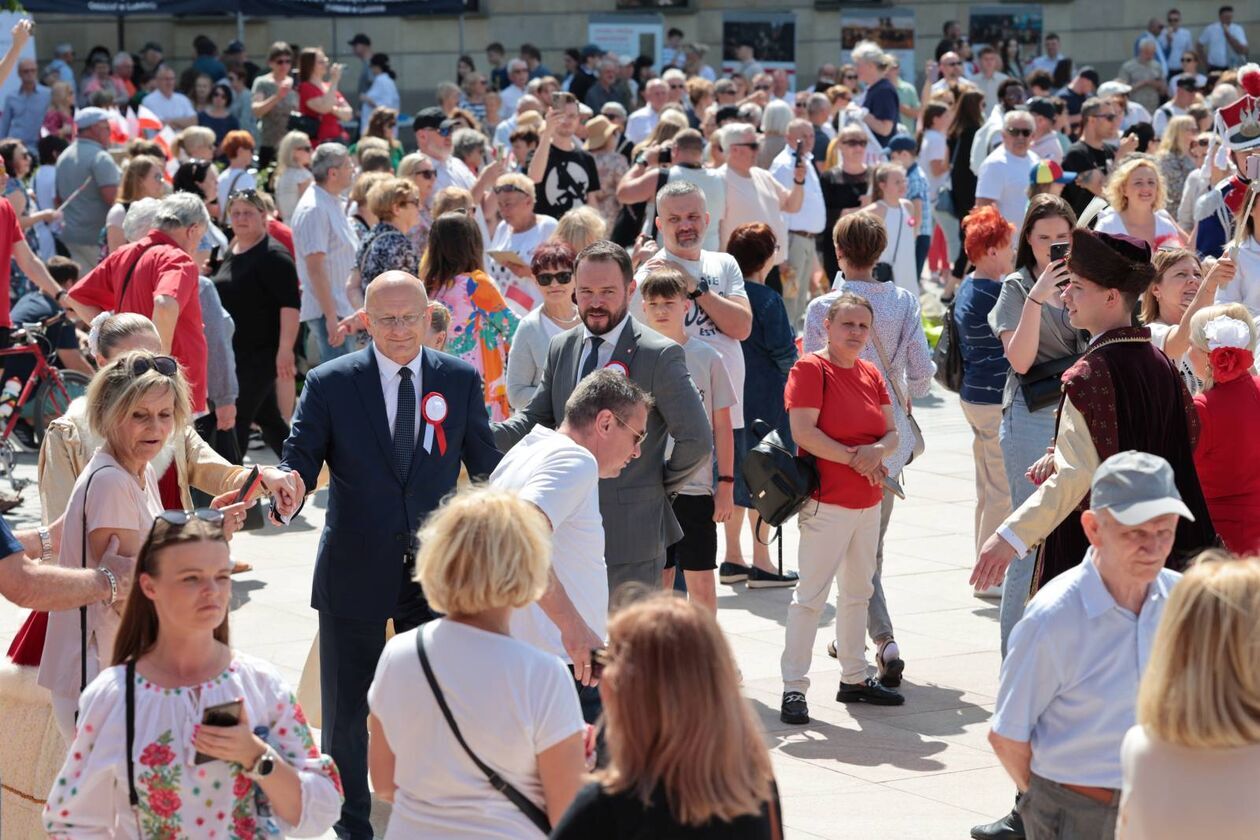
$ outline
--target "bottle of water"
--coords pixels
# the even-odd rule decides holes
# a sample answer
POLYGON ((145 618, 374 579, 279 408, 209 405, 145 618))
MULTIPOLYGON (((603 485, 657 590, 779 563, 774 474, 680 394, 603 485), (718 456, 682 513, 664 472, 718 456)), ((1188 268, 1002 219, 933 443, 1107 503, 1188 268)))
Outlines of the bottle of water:
POLYGON ((16 377, 12 377, 4 383, 3 389, 0 393, 0 421, 7 421, 14 411, 22 389, 22 381, 16 377))

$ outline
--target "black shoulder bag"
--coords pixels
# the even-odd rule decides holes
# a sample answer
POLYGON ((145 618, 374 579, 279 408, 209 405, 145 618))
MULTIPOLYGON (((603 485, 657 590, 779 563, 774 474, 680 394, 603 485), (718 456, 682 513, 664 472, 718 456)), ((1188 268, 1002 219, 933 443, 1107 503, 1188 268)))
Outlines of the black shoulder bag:
POLYGON ((452 733, 469 758, 485 776, 492 786, 508 799, 545 835, 550 835, 551 827, 548 815, 531 800, 508 782, 474 753, 466 742, 445 700, 444 695, 433 673, 426 653, 423 635, 424 626, 416 629, 416 646, 420 662, 435 699, 452 733))
POLYGON ((797 455, 788 450, 777 431, 762 419, 753 420, 750 429, 761 438, 744 457, 742 472, 758 517, 755 533, 760 541, 760 525, 764 522, 777 530, 770 541, 778 539, 778 574, 783 575, 782 525, 806 505, 818 487, 819 479, 814 457, 810 455, 797 455))
POLYGON ((951 302, 945 309, 942 319, 942 330, 933 353, 933 360, 936 366, 935 380, 949 391, 959 393, 963 385, 964 369, 959 330, 955 319, 954 302, 951 302))

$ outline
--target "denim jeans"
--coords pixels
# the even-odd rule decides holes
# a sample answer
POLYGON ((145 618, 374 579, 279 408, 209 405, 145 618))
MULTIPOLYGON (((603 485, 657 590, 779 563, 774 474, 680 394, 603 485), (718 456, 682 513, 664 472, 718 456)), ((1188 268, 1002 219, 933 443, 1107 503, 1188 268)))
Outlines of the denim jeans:
POLYGON ((875 570, 872 583, 872 593, 869 600, 867 626, 869 636, 877 645, 887 639, 893 638, 894 633, 882 586, 882 573, 884 542, 896 497, 889 491, 885 490, 881 501, 878 539, 877 544, 875 570))
MULTIPOLYGON (((1004 411, 999 437, 1011 498, 1012 511, 1016 509, 1035 491, 1035 486, 1025 476, 1027 469, 1046 453, 1046 448, 1053 440, 1055 425, 1055 408, 1049 407, 1029 413, 1021 393, 1017 391, 1011 405, 1004 411)), ((1001 649, 1004 657, 1010 632, 1021 617, 1029 594, 1035 559, 1035 550, 1012 562, 1005 575, 1000 612, 1001 649)))

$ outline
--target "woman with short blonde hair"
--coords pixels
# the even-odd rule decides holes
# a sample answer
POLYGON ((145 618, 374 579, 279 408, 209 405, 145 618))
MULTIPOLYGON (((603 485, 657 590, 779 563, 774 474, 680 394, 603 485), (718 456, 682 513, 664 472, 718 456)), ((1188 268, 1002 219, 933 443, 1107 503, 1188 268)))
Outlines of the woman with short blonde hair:
POLYGON ((537 813, 544 825, 558 820, 575 796, 584 764, 584 728, 572 674, 558 658, 509 635, 511 613, 535 602, 547 590, 551 549, 550 526, 539 510, 512 492, 488 487, 470 487, 449 499, 429 518, 420 532, 416 576, 430 605, 445 616, 393 637, 384 647, 369 694, 369 769, 376 796, 394 804, 386 836, 515 838, 537 836, 544 829, 477 770, 452 731, 457 726, 468 749, 496 771, 537 813), (424 761, 409 760, 423 753, 424 761))
POLYGON ((390 270, 400 270, 413 275, 418 272, 419 256, 406 232, 419 224, 421 206, 418 189, 410 180, 386 175, 374 180, 366 196, 367 206, 378 222, 361 241, 357 259, 360 281, 360 287, 354 297, 364 294, 369 283, 379 275, 390 270))
POLYGON ((1154 158, 1144 155, 1132 155, 1124 160, 1110 177, 1105 188, 1105 197, 1111 205, 1100 213, 1094 229, 1098 232, 1125 235, 1148 242, 1154 252, 1165 246, 1178 247, 1189 241, 1189 237, 1178 225, 1166 209, 1168 190, 1159 165, 1154 158))
POLYGON ((739 688, 739 676, 730 647, 713 617, 702 607, 667 593, 658 593, 621 609, 610 619, 601 690, 610 763, 580 793, 551 836, 554 840, 636 836, 778 837, 782 832, 777 791, 760 724, 739 688))
POLYGON ((531 269, 533 255, 537 248, 551 237, 557 226, 556 220, 550 216, 535 212, 536 190, 532 179, 520 172, 511 172, 500 176, 495 183, 493 191, 500 219, 488 243, 488 252, 510 252, 518 258, 498 260, 492 257, 486 260, 487 271, 503 293, 506 299, 515 303, 514 311, 522 317, 542 303, 545 295, 536 282, 531 269))
POLYGON ((276 201, 282 220, 290 222, 298 201, 302 194, 313 182, 313 176, 309 169, 313 152, 312 140, 302 131, 289 131, 280 141, 274 175, 276 201))
POLYGON ((1260 769, 1260 558, 1236 559, 1216 550, 1202 554, 1173 590, 1164 612, 1138 692, 1137 723, 1126 735, 1121 752, 1124 780, 1116 837, 1121 840, 1199 836, 1235 840, 1254 837, 1260 821, 1260 800, 1253 794, 1260 769))
POLYGON ((573 248, 575 253, 579 253, 588 245, 606 237, 606 225, 603 218, 592 207, 582 206, 567 211, 558 222, 554 234, 554 238, 567 243, 573 248))

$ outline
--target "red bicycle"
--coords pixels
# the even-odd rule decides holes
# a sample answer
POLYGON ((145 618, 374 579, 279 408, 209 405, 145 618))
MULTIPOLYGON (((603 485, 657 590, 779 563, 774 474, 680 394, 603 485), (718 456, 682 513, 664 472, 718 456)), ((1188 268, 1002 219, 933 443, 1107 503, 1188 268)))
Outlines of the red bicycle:
POLYGON ((63 312, 41 322, 23 324, 12 333, 12 346, 0 350, 0 364, 6 356, 34 355, 35 367, 24 384, 11 413, 0 432, 0 475, 6 475, 14 489, 19 490, 31 481, 16 479, 14 471, 17 451, 11 436, 19 420, 25 418, 32 426, 37 447, 49 423, 66 412, 73 399, 86 393, 90 378, 82 372, 58 369, 55 365, 58 352, 46 333, 47 329, 66 318, 63 312))

